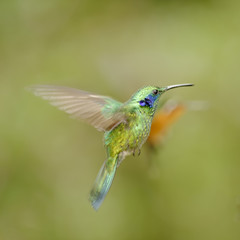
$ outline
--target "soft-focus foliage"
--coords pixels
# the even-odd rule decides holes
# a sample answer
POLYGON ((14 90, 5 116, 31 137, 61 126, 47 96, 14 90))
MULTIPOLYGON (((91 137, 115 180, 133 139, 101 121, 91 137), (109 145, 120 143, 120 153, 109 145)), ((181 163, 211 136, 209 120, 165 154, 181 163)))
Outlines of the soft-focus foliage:
POLYGON ((90 0, 70 1, 56 0, 0 0, 0 107, 1 111, 0 124, 0 239, 5 240, 114 239, 162 239, 167 240, 240 239, 240 159, 239 155, 240 123, 239 99, 240 79, 239 65, 240 61, 240 3, 236 0, 199 0, 145 1, 129 0, 104 1, 90 0), (105 157, 105 152, 102 143, 102 134, 86 124, 70 119, 63 113, 25 91, 24 87, 33 84, 60 84, 111 96, 125 102, 139 87, 150 84, 162 86, 188 82, 196 83, 196 87, 169 91, 164 97, 186 100, 203 100, 209 102, 209 110, 197 112, 188 112, 173 126, 163 148, 153 154, 145 147, 140 157, 129 157, 123 162, 118 170, 112 187, 101 209, 96 214, 87 200, 90 188, 105 157))

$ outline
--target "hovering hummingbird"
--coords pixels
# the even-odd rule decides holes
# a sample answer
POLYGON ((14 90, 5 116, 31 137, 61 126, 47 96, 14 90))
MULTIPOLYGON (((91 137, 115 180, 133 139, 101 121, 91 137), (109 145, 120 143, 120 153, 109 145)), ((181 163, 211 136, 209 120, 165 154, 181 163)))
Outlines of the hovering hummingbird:
POLYGON ((193 86, 193 84, 180 84, 163 87, 147 86, 138 90, 129 100, 124 103, 119 102, 109 97, 97 95, 84 91, 66 87, 46 85, 37 85, 29 88, 35 95, 47 100, 53 105, 66 112, 73 117, 84 120, 99 130, 104 132, 104 143, 107 154, 107 159, 103 164, 98 174, 90 194, 89 199, 94 209, 98 210, 110 188, 117 168, 125 157, 131 154, 135 155, 136 151, 140 155, 140 150, 143 144, 148 138, 151 127, 153 117, 158 106, 160 96, 165 92, 171 89, 181 87, 193 86))

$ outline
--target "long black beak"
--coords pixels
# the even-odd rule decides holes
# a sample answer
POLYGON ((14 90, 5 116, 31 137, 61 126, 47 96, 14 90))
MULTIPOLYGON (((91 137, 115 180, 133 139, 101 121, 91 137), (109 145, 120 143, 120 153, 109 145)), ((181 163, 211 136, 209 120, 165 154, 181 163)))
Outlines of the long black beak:
POLYGON ((194 84, 188 83, 187 84, 183 84, 171 85, 164 88, 163 89, 164 92, 174 88, 183 87, 194 86, 194 84))

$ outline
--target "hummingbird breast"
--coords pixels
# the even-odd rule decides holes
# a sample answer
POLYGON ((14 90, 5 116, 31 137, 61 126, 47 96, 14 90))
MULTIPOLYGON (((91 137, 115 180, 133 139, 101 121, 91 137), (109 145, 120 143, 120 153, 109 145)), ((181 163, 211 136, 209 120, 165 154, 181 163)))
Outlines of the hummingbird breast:
POLYGON ((129 120, 120 124, 115 128, 110 131, 105 133, 104 137, 105 143, 105 145, 107 149, 108 156, 112 156, 112 157, 120 154, 123 158, 127 155, 131 154, 133 152, 140 149, 145 141, 146 141, 150 131, 152 119, 153 118, 147 117, 143 114, 137 114, 133 117, 130 117, 129 120))

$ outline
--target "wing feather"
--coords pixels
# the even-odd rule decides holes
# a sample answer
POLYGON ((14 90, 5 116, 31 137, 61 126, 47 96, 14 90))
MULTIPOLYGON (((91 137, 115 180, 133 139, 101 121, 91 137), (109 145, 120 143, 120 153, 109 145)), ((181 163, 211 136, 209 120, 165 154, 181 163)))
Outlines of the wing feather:
POLYGON ((109 97, 97 95, 77 89, 60 86, 46 85, 37 85, 27 88, 31 91, 37 96, 39 96, 46 100, 48 100, 52 105, 69 114, 75 118, 84 120, 95 127, 99 130, 104 131, 110 130, 112 127, 117 125, 125 120, 125 116, 120 110, 122 105, 123 104, 109 97))

